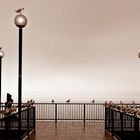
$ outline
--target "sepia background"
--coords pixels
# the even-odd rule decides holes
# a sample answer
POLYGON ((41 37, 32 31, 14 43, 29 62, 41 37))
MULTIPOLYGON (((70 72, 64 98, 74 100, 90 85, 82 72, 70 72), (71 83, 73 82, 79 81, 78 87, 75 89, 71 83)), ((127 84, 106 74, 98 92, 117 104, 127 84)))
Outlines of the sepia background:
POLYGON ((15 102, 17 101, 18 93, 17 94, 18 84, 18 29, 14 23, 15 11, 19 8, 23 8, 25 9, 23 13, 28 19, 28 23, 23 32, 23 83, 22 96, 23 101, 33 98, 37 102, 51 101, 52 97, 56 101, 64 101, 69 98, 73 101, 91 101, 94 97, 95 101, 114 100, 121 100, 128 101, 135 100, 140 101, 140 60, 138 57, 138 53, 140 50, 140 0, 58 0, 0 0, 0 47, 1 45, 5 54, 2 60, 2 101, 5 102, 7 92, 11 93, 15 102))

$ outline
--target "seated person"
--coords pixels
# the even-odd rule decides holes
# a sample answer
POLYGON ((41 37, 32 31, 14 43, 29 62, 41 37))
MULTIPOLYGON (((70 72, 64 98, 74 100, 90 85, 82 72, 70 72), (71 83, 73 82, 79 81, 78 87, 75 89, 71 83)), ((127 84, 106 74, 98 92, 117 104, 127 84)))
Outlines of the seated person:
MULTIPOLYGON (((5 114, 4 112, 5 116, 5 117, 12 114, 12 112, 16 111, 16 108, 12 107, 13 102, 12 95, 8 93, 7 94, 7 101, 5 103, 5 114)), ((15 116, 13 114, 11 119, 15 119, 16 121, 17 117, 15 116)))
POLYGON ((7 93, 7 101, 5 103, 5 108, 8 108, 6 107, 11 108, 13 103, 13 99, 11 97, 13 96, 11 94, 7 93))
POLYGON ((12 107, 13 102, 12 95, 8 93, 7 94, 7 101, 5 103, 5 115, 9 115, 13 112, 16 111, 16 108, 12 107))

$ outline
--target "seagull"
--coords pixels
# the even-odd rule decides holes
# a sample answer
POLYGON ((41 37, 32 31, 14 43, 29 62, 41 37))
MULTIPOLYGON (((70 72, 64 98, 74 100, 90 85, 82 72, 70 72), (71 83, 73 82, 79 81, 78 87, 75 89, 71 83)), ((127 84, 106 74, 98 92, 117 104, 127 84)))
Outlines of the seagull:
POLYGON ((70 102, 70 99, 69 99, 65 102, 68 103, 70 102))
POLYGON ((52 98, 52 103, 54 103, 54 100, 52 98))
POLYGON ((124 102, 120 101, 120 105, 123 105, 123 103, 124 102))
POLYGON ((31 104, 32 106, 35 102, 36 101, 32 100, 31 104))
POLYGON ((132 101, 132 103, 135 107, 135 101, 132 101))
POLYGON ((95 103, 95 100, 93 98, 92 103, 95 103))
POLYGON ((20 13, 25 9, 23 8, 15 10, 16 13, 20 13))

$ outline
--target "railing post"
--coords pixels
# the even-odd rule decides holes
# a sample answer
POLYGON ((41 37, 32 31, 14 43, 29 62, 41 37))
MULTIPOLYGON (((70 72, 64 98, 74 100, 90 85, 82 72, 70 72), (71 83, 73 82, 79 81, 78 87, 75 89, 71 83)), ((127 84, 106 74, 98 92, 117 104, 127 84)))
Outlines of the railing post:
POLYGON ((85 103, 84 105, 84 118, 83 119, 85 124, 85 103))
POLYGON ((28 130, 27 134, 29 135, 29 107, 27 107, 27 132, 28 130))
POLYGON ((55 123, 57 123, 57 103, 55 103, 55 123))
POLYGON ((111 125, 112 129, 111 127, 112 135, 113 137, 114 135, 114 112, 111 108, 111 125))
POLYGON ((105 131, 107 128, 107 110, 105 106, 105 131))
POLYGON ((35 124, 36 118, 35 113, 36 115, 35 108, 34 106, 33 109, 33 126, 34 132, 36 127, 35 124))
POLYGON ((7 140, 9 135, 9 128, 11 124, 10 125, 10 121, 7 120, 9 120, 9 116, 5 116, 4 121, 5 119, 5 126, 4 135, 4 139, 6 139, 7 140))
POLYGON ((134 129, 135 133, 134 131, 135 137, 137 137, 138 139, 139 135, 139 118, 135 117, 134 120, 134 127, 135 131, 134 129))
POLYGON ((120 114, 120 118, 121 124, 120 122, 121 126, 121 139, 123 139, 123 129, 124 125, 123 127, 124 121, 124 116, 123 118, 124 115, 121 111, 120 114))

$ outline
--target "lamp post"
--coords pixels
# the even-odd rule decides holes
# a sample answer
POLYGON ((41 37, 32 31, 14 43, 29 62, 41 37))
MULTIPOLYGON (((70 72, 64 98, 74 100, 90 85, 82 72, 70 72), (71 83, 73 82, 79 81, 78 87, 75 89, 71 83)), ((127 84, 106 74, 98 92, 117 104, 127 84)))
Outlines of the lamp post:
POLYGON ((4 52, 2 51, 2 47, 0 47, 0 106, 1 104, 1 86, 2 74, 1 75, 2 71, 2 59, 4 55, 4 52))
POLYGON ((21 111, 22 95, 22 27, 23 29, 26 25, 27 23, 27 19, 21 12, 19 13, 18 13, 14 19, 15 24, 19 29, 19 48, 18 52, 19 50, 18 59, 18 133, 20 137, 21 129, 21 111))
POLYGON ((140 59, 140 53, 139 51, 138 56, 140 59))

